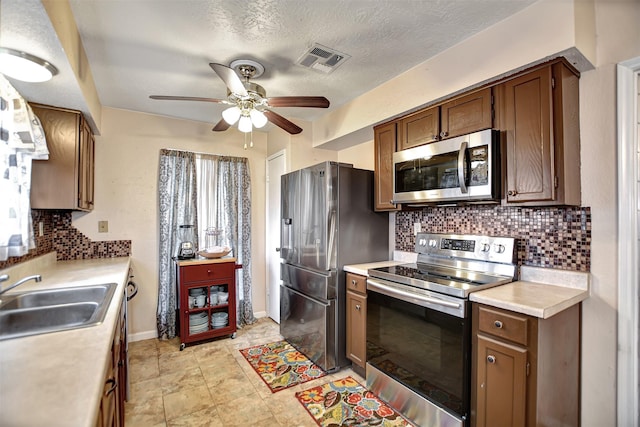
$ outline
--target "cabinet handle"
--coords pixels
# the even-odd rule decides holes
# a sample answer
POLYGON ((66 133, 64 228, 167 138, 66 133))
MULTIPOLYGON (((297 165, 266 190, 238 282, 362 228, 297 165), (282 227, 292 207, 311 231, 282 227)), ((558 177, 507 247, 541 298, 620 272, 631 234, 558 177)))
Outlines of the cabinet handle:
POLYGON ((211 274, 211 270, 207 270, 207 274, 211 274))
POLYGON ((509 190, 507 194, 510 196, 515 196, 517 195, 517 191, 513 190, 509 190))
POLYGON ((357 281, 354 279, 353 278, 351 282, 352 284, 352 285, 357 287, 357 281))
POLYGON ((494 322, 494 326, 497 328, 502 329, 503 327, 503 323, 501 321, 497 320, 495 321, 494 322))
POLYGON ((488 356, 487 357, 487 361, 492 364, 493 364, 497 361, 496 360, 495 356, 491 355, 490 355, 488 356))
POLYGON ((357 311, 358 309, 358 312, 361 308, 361 305, 359 304, 358 303, 355 307, 357 311))
POLYGON ((448 132, 447 131, 443 131, 440 133, 440 137, 443 138, 447 136, 448 136, 448 132))

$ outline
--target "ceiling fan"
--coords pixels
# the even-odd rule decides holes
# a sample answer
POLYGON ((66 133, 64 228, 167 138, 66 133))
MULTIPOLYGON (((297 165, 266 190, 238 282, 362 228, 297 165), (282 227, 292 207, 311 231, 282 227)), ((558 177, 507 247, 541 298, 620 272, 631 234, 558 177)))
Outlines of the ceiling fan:
POLYGON ((299 134, 303 129, 275 112, 271 108, 284 107, 301 107, 328 108, 330 104, 326 97, 316 96, 299 96, 267 97, 265 89, 260 85, 250 82, 249 79, 258 77, 264 73, 264 67, 258 62, 241 58, 232 62, 229 67, 218 63, 209 63, 211 67, 227 86, 227 98, 223 99, 183 96, 150 95, 150 99, 164 100, 199 101, 226 104, 232 106, 222 112, 223 118, 213 127, 212 131, 225 131, 237 121, 239 130, 243 132, 250 132, 253 127, 259 128, 270 122, 291 134, 299 134))

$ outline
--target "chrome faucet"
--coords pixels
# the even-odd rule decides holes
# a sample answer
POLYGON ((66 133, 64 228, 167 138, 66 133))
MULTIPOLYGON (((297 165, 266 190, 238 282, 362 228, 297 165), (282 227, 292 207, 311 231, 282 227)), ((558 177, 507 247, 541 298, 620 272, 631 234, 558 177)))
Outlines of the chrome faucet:
MULTIPOLYGON (((23 278, 19 280, 15 283, 3 289, 0 289, 0 295, 1 295, 10 290, 28 281, 33 279, 37 282, 41 282, 42 278, 41 275, 31 275, 33 276, 28 276, 23 278)), ((6 274, 2 274, 4 275, 0 275, 0 283, 8 280, 10 275, 6 274)))

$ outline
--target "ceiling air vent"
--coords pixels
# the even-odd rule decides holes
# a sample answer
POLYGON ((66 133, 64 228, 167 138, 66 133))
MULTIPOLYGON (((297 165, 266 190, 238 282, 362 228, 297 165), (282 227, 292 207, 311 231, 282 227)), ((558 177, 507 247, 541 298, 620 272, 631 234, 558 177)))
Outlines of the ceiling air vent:
POLYGON ((295 62, 299 65, 327 74, 332 72, 348 59, 351 56, 316 43, 311 47, 295 62))

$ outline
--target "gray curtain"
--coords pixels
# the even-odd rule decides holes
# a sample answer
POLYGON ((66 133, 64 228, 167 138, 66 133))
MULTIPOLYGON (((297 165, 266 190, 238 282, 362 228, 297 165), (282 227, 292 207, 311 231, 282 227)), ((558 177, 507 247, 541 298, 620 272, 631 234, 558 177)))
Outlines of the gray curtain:
POLYGON ((198 229, 196 202, 196 170, 194 153, 162 149, 160 153, 158 190, 159 210, 159 274, 157 320, 158 337, 162 339, 174 338, 176 334, 176 311, 177 307, 176 280, 176 271, 173 258, 177 255, 179 237, 178 232, 178 226, 184 224, 193 225, 194 237, 196 242, 198 229))
POLYGON ((252 287, 251 274, 251 203, 250 172, 247 158, 200 154, 196 154, 196 162, 200 176, 198 194, 200 202, 198 215, 208 222, 202 226, 211 226, 224 230, 225 239, 232 249, 231 255, 237 258, 237 263, 243 265, 236 276, 237 300, 237 327, 256 322, 253 313, 251 291, 252 287))

